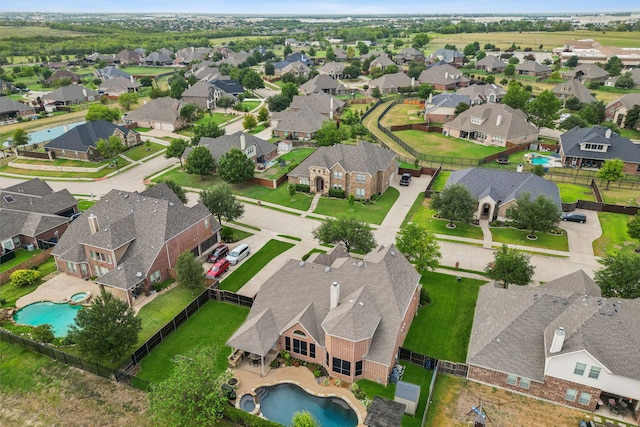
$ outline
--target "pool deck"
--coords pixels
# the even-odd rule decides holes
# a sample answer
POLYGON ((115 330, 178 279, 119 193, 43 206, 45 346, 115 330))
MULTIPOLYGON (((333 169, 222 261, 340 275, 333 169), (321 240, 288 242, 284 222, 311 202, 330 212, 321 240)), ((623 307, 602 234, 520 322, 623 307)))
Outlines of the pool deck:
POLYGON ((324 397, 331 396, 338 396, 347 401, 354 410, 358 418, 358 426, 364 426, 364 420, 366 416, 366 409, 362 403, 356 399, 350 389, 338 387, 332 385, 326 386, 318 384, 312 372, 306 367, 301 366, 299 367, 288 367, 271 369, 264 378, 259 375, 245 370, 237 369, 232 371, 234 376, 239 382, 239 386, 236 392, 238 401, 246 393, 250 393, 254 392, 256 388, 263 386, 270 386, 282 383, 292 383, 298 385, 313 395, 324 397))
POLYGON ((64 274, 57 274, 46 282, 41 285, 34 291, 20 298, 15 302, 18 309, 35 302, 48 301, 53 302, 68 299, 74 294, 82 292, 91 292, 92 298, 100 294, 99 286, 91 281, 86 281, 72 276, 68 276, 64 274))

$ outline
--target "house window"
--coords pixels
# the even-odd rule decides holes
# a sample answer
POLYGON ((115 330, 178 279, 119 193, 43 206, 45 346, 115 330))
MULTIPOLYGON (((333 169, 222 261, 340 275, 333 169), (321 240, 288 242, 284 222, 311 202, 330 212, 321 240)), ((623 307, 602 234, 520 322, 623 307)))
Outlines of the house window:
POLYGON ((306 356, 308 355, 307 347, 307 343, 306 341, 302 341, 294 338, 293 341, 293 352, 296 353, 306 356))
POLYGON ((499 143, 503 143, 505 142, 505 138, 500 136, 493 136, 492 139, 493 142, 499 143))
POLYGON ((155 271, 155 272, 151 274, 150 279, 151 283, 159 283, 161 279, 161 272, 159 269, 155 271))
POLYGON ((109 272, 109 269, 105 267, 101 266, 95 266, 96 271, 98 276, 101 276, 109 272))
POLYGON ((98 261, 111 263, 110 255, 109 255, 91 250, 90 253, 91 258, 98 261))
POLYGON ((578 362, 577 364, 576 362, 576 366, 574 370, 574 374, 582 376, 584 373, 586 368, 586 364, 578 362))
POLYGON ((285 350, 290 352, 291 350, 291 341, 290 337, 285 337, 285 350))
POLYGON ((67 267, 67 270, 68 272, 77 273, 77 265, 74 263, 68 262, 66 263, 67 267))
POLYGON ((530 385, 530 379, 524 378, 520 378, 520 387, 524 389, 529 389, 530 385))
POLYGON ((366 182, 366 174, 358 173, 356 175, 356 182, 361 184, 366 182))
POLYGON ((476 134, 476 138, 481 140, 485 140, 486 138, 486 134, 482 132, 477 132, 476 134))
POLYGON ((350 376, 350 369, 351 362, 347 361, 337 358, 334 357, 332 360, 332 368, 333 372, 335 372, 343 375, 350 376))
POLYGON ((584 405, 589 405, 591 399, 591 395, 590 393, 582 392, 580 395, 578 402, 579 404, 584 405))
POLYGON ((577 392, 575 389, 567 389, 565 396, 565 400, 573 402, 576 398, 577 392))
POLYGON ((329 354, 330 353, 326 352, 326 360, 325 360, 327 368, 329 365, 329 354))
POLYGON ((306 178, 300 178, 299 181, 300 184, 305 185, 309 185, 309 180, 306 178))
POLYGON ((306 337, 307 335, 303 332, 299 330, 295 330, 293 333, 293 335, 302 337, 306 337))
POLYGON ((601 368, 593 366, 592 366, 589 373, 589 378, 598 379, 601 371, 601 368))
POLYGON ((512 385, 516 385, 518 376, 516 375, 509 374, 507 377, 506 382, 507 384, 512 385))
POLYGON ((205 228, 209 228, 209 220, 207 217, 204 222, 205 228))
POLYGON ((478 125, 482 124, 482 119, 477 117, 471 117, 470 122, 473 124, 478 125))
POLYGON ((364 198, 365 196, 365 189, 363 188, 356 188, 355 191, 355 196, 360 198, 364 198))
POLYGON ((342 179, 343 177, 343 172, 341 171, 336 170, 333 174, 334 179, 342 179))
POLYGON ((316 357, 316 347, 314 343, 309 343, 309 357, 314 358, 316 357))
POLYGON ((341 190, 343 189, 342 185, 338 184, 334 184, 333 187, 333 189, 341 190))
POLYGON ((361 361, 357 361, 355 365, 355 376, 359 376, 362 375, 363 362, 361 361))

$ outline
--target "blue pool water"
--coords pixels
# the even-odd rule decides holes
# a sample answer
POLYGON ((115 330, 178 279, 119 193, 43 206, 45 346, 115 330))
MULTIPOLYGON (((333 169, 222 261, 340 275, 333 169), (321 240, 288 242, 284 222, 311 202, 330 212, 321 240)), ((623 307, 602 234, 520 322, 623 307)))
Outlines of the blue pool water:
POLYGON ((349 427, 356 426, 358 422, 356 414, 343 399, 333 397, 325 398, 310 395, 297 385, 285 383, 270 387, 264 387, 266 394, 259 400, 261 413, 268 419, 289 427, 293 415, 297 412, 305 410, 310 412, 319 422, 322 427, 349 427))
POLYGON ((549 166, 550 164, 549 160, 551 160, 550 158, 546 157, 534 157, 531 159, 531 163, 534 165, 538 165, 549 166))
POLYGON ((29 134, 30 137, 29 144, 36 144, 51 140, 60 136, 69 130, 86 122, 78 122, 59 126, 47 129, 36 131, 29 134))
POLYGON ((69 298, 73 301, 80 301, 86 298, 87 297, 87 293, 85 292, 80 292, 82 293, 77 293, 70 297, 72 298, 69 298))
POLYGON ((74 322, 78 310, 82 309, 82 306, 76 306, 65 303, 63 304, 56 304, 52 302, 37 302, 29 305, 19 310, 14 316, 15 323, 37 326, 44 324, 48 324, 52 325, 54 335, 58 337, 62 337, 67 335, 69 326, 74 322))

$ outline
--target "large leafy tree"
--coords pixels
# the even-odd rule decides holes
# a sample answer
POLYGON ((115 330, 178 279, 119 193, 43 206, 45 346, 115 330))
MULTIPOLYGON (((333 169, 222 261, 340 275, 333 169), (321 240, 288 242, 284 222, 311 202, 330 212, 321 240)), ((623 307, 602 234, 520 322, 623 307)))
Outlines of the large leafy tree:
POLYGON ((255 128, 258 124, 256 117, 252 114, 247 114, 244 116, 243 123, 243 128, 250 131, 255 128))
POLYGON ((535 238, 535 231, 547 232, 553 228, 561 218, 561 214, 560 210, 554 202, 543 195, 539 195, 535 200, 531 200, 530 193, 524 193, 516 198, 516 203, 508 207, 506 214, 507 217, 514 221, 515 225, 520 228, 531 230, 530 236, 535 238))
POLYGON ((185 150, 188 145, 188 141, 180 138, 173 138, 170 142, 168 147, 166 149, 165 154, 165 158, 170 158, 174 157, 179 159, 181 165, 182 167, 182 156, 185 150))
POLYGON ((232 108, 237 102, 237 100, 235 97, 228 95, 221 95, 216 101, 216 106, 219 108, 223 108, 226 114, 228 108, 232 108))
POLYGON ((631 299, 640 298, 640 255, 633 252, 618 252, 603 258, 599 261, 603 266, 603 268, 595 272, 594 279, 601 289, 602 295, 606 297, 613 297, 631 299))
POLYGON ((91 121, 104 120, 110 122, 116 122, 120 119, 121 115, 120 111, 116 108, 110 108, 104 105, 100 104, 95 104, 90 106, 85 117, 87 121, 91 121))
POLYGON ((585 128, 589 127, 589 123, 577 114, 572 114, 560 123, 559 127, 560 129, 569 130, 576 126, 585 128))
POLYGON ((590 124, 598 124, 604 121, 605 117, 605 107, 604 102, 600 101, 599 102, 595 102, 584 104, 581 108, 578 114, 590 124))
POLYGON ((196 290, 201 290, 206 282, 203 273, 203 266, 196 258, 194 254, 188 250, 184 250, 178 257, 175 268, 176 272, 176 279, 179 284, 191 290, 193 296, 196 290))
POLYGON ((194 135, 191 140, 191 145, 198 145, 202 137, 216 138, 221 136, 225 134, 225 129, 219 127, 216 123, 212 122, 208 122, 197 125, 193 128, 194 135))
POLYGON ((510 248, 503 244, 495 253, 493 262, 488 264, 485 271, 490 278, 497 281, 502 281, 505 288, 510 284, 514 284, 524 286, 530 283, 535 267, 530 264, 530 256, 523 253, 515 249, 510 248))
POLYGON ((135 316, 133 309, 124 302, 109 292, 105 291, 96 297, 91 306, 77 312, 75 323, 70 326, 69 335, 76 344, 81 354, 91 360, 111 363, 118 360, 124 356, 138 340, 138 335, 141 330, 141 320, 135 316))
POLYGON ((121 140, 121 139, 114 135, 113 135, 105 139, 99 139, 96 144, 96 148, 102 157, 116 163, 117 167, 117 156, 126 150, 126 147, 121 140))
POLYGON ((290 99, 285 95, 281 93, 277 95, 272 96, 267 99, 267 103, 268 107, 271 112, 277 112, 282 111, 287 109, 291 103, 291 99, 290 99))
POLYGON ((337 123, 332 120, 326 120, 322 125, 320 129, 316 132, 315 137, 316 141, 319 146, 331 146, 340 143, 348 138, 348 135, 344 127, 338 128, 337 123))
POLYGON ((628 112, 624 122, 624 129, 636 129, 640 124, 640 105, 634 105, 628 112))
POLYGON ((13 137, 13 141, 14 145, 19 146, 25 145, 29 144, 30 136, 24 129, 20 128, 14 132, 13 137))
POLYGON ((186 170, 188 173, 200 175, 202 180, 206 174, 207 175, 211 174, 215 166, 215 161, 207 148, 203 146, 196 146, 190 151, 186 159, 186 170))
POLYGON ((237 201, 228 184, 221 184, 210 189, 204 190, 200 193, 199 200, 217 219, 219 223, 222 223, 222 217, 227 221, 233 221, 241 217, 244 213, 244 206, 241 202, 237 201))
POLYGON ((222 155, 218 162, 218 176, 224 181, 230 184, 239 184, 253 178, 254 174, 255 165, 252 159, 248 158, 244 152, 237 148, 232 148, 222 155))
POLYGON ((562 102, 549 90, 545 90, 533 100, 527 104, 526 109, 531 122, 539 128, 545 127, 548 128, 555 128, 555 122, 559 117, 559 112, 562 102))
POLYGON ((129 111, 130 110, 132 105, 137 105, 139 101, 139 98, 137 94, 133 92, 126 92, 128 93, 123 93, 118 96, 118 104, 127 111, 129 111))
POLYGON ((292 101, 294 96, 299 94, 298 93, 298 88, 296 84, 294 83, 284 83, 281 88, 281 94, 286 97, 289 101, 290 102, 292 101))
POLYGON ((423 271, 428 269, 435 270, 438 266, 441 255, 438 243, 435 235, 427 230, 424 226, 414 223, 410 223, 400 229, 396 236, 396 245, 399 251, 404 254, 407 259, 415 264, 418 271, 423 271))
POLYGON ((579 58, 577 55, 573 55, 565 62, 565 66, 569 68, 574 68, 578 66, 579 58))
POLYGON ((604 66, 604 69, 609 72, 611 76, 618 76, 624 68, 624 64, 623 64, 621 59, 615 55, 610 57, 604 66))
POLYGON ((616 87, 627 89, 633 89, 635 83, 632 76, 631 72, 627 72, 621 75, 620 75, 616 81, 615 86, 616 87))
POLYGON ((417 49, 420 49, 430 42, 430 40, 428 34, 424 33, 418 33, 413 37, 413 41, 412 46, 417 49))
POLYGON ((186 192, 182 186, 176 182, 170 179, 165 179, 160 182, 152 184, 147 187, 150 188, 161 183, 163 183, 167 185, 183 204, 187 204, 187 197, 186 192))
POLYGON ((227 403, 222 387, 230 377, 229 373, 220 373, 216 366, 219 351, 217 347, 211 345, 204 347, 198 347, 187 352, 175 360, 171 371, 167 378, 160 382, 153 385, 149 394, 150 414, 155 425, 168 426, 210 426, 215 425, 221 420, 224 408, 227 403))
POLYGON ((606 190, 610 189, 609 188, 610 182, 615 182, 621 180, 624 176, 624 163, 621 159, 612 159, 606 160, 602 166, 598 171, 596 176, 601 179, 607 181, 606 190))
POLYGON ((179 99, 184 91, 188 88, 188 83, 182 75, 178 74, 170 78, 168 81, 170 87, 169 94, 172 98, 179 99))
POLYGON ((198 120, 202 115, 202 110, 195 104, 190 103, 183 106, 180 110, 180 118, 188 123, 192 123, 198 120))
POLYGON ((343 217, 335 219, 327 219, 318 227, 312 231, 314 237, 324 244, 342 244, 348 252, 353 250, 367 254, 377 246, 372 229, 367 223, 361 222, 354 218, 348 218, 343 217))
POLYGON ((264 87, 264 82, 259 74, 255 71, 250 69, 244 75, 241 82, 246 89, 253 90, 264 87))
POLYGON ((447 187, 440 193, 435 194, 431 202, 431 207, 438 212, 439 215, 449 220, 449 227, 454 227, 453 221, 461 221, 466 223, 470 222, 477 207, 477 201, 466 187, 460 184, 456 184, 447 187))
POLYGON ((515 109, 519 109, 524 110, 525 107, 528 101, 531 97, 531 92, 524 87, 520 82, 514 80, 509 83, 509 85, 505 95, 502 100, 502 103, 506 104, 515 109))
POLYGON ((637 213, 627 224, 627 234, 632 238, 638 240, 640 240, 640 213, 637 213))

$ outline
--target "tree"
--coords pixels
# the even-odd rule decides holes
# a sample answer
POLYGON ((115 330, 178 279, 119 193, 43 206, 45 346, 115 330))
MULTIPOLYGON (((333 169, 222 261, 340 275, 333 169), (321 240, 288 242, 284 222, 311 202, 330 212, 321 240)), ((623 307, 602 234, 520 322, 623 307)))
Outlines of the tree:
POLYGON ((424 63, 414 62, 409 63, 409 68, 407 74, 409 77, 414 78, 417 80, 422 72, 422 71, 426 69, 426 67, 424 63))
POLYGON ((267 61, 264 66, 264 72, 266 76, 271 76, 275 75, 275 68, 272 62, 268 61, 267 61))
POLYGON ((532 169, 532 173, 535 175, 542 177, 546 174, 545 170, 545 166, 538 164, 539 165, 534 165, 532 169))
POLYGON ((372 229, 367 223, 361 222, 354 218, 341 217, 336 219, 325 219, 320 226, 312 231, 314 237, 324 244, 342 244, 347 252, 355 251, 367 254, 377 246, 372 229))
POLYGON ((286 110, 291 103, 291 101, 286 95, 281 94, 271 96, 267 100, 267 104, 270 112, 277 112, 286 110))
POLYGON ((351 65, 344 67, 343 72, 343 74, 344 78, 349 79, 357 79, 361 74, 361 68, 353 65, 351 65))
POLYGON ((186 159, 186 169, 187 173, 200 175, 203 180, 205 175, 210 175, 215 167, 215 161, 210 152, 205 146, 196 146, 191 149, 186 159))
POLYGON ((141 319, 137 318, 132 307, 109 292, 104 290, 97 296, 91 305, 77 312, 75 322, 69 329, 69 336, 76 344, 82 356, 94 361, 112 363, 122 358, 138 340, 138 335, 141 330, 141 319))
POLYGON ((372 89, 371 96, 376 99, 378 99, 378 100, 382 98, 382 94, 379 88, 377 86, 372 89))
POLYGON ((244 152, 239 149, 234 147, 232 148, 221 156, 218 163, 218 176, 224 181, 230 184, 238 184, 253 178, 255 165, 252 159, 248 158, 244 152))
POLYGON ((231 190, 231 187, 227 184, 222 184, 200 192, 199 202, 203 204, 217 219, 219 223, 222 223, 222 218, 229 222, 240 218, 244 213, 244 206, 241 202, 237 201, 231 190))
POLYGON ((582 104, 578 98, 574 96, 572 96, 564 101, 564 107, 572 111, 577 111, 581 109, 582 105, 582 104))
POLYGON ((334 61, 336 58, 336 56, 332 48, 330 46, 326 51, 326 59, 329 61, 334 61))
POLYGON ((393 64, 389 65, 384 69, 384 74, 397 74, 399 71, 399 69, 397 65, 393 64))
MULTIPOLYGON (((360 55, 366 55, 369 51, 369 47, 363 42, 358 42, 356 46, 358 50, 360 55)), ((313 56, 311 53, 308 55, 313 56)))
POLYGON ((229 373, 220 373, 216 366, 220 349, 213 345, 197 347, 174 359, 174 363, 169 375, 162 381, 152 385, 149 395, 149 412, 155 425, 168 426, 207 426, 216 425, 222 418, 223 411, 228 399, 224 393, 223 386, 230 377, 229 373))
POLYGON ((39 272, 35 270, 29 269, 20 269, 22 270, 17 270, 11 273, 9 277, 12 286, 20 288, 35 285, 40 276, 39 272))
POLYGON ((20 128, 14 132, 13 137, 13 142, 15 146, 21 146, 29 144, 30 136, 24 129, 20 128))
POLYGON ((426 84, 421 84, 418 88, 417 93, 420 98, 424 99, 428 99, 432 92, 433 94, 433 87, 429 84, 424 83, 426 84))
POLYGON ((599 261, 603 266, 603 268, 595 272, 594 279, 600 288, 603 296, 607 297, 631 299, 640 298, 640 255, 633 252, 619 252, 606 256, 599 261))
POLYGON ((150 188, 161 183, 163 183, 167 185, 183 204, 187 204, 187 197, 186 192, 182 186, 176 182, 170 179, 165 179, 150 185, 147 187, 150 188))
POLYGON ((117 157, 118 155, 126 150, 126 147, 118 136, 113 135, 105 139, 98 139, 96 144, 96 148, 102 157, 113 162, 118 168, 117 157))
POLYGON ((139 101, 138 95, 136 93, 132 92, 128 92, 126 93, 122 93, 122 94, 118 96, 118 104, 127 111, 129 111, 130 110, 132 105, 137 105, 139 101))
POLYGON ((428 269, 435 270, 438 266, 441 255, 436 237, 423 226, 415 223, 409 223, 400 229, 396 236, 396 245, 399 251, 404 254, 407 259, 415 264, 418 271, 423 271, 428 269))
POLYGON ((578 114, 590 124, 598 124, 604 121, 605 117, 605 106, 603 100, 598 102, 594 102, 588 103, 583 105, 578 114))
POLYGON ((560 123, 558 127, 563 130, 567 130, 571 129, 576 126, 585 128, 589 127, 589 123, 577 114, 572 114, 560 123))
POLYGON ((640 122, 640 105, 634 105, 627 113, 624 124, 624 129, 636 129, 640 122))
POLYGON ((91 121, 104 120, 110 122, 116 122, 120 119, 121 113, 117 108, 110 108, 104 105, 100 104, 95 104, 90 106, 85 117, 86 121, 91 121))
POLYGON ((190 103, 183 106, 180 110, 180 118, 188 123, 192 123, 198 120, 202 113, 198 106, 190 103))
POLYGON ((627 224, 627 234, 632 238, 638 240, 640 240, 640 213, 637 213, 627 224))
POLYGON ((144 87, 152 87, 153 83, 153 79, 149 76, 145 76, 140 78, 140 84, 144 87))
POLYGON ((485 51, 479 51, 475 56, 476 61, 478 61, 485 58, 487 54, 486 53, 485 51))
POLYGON ((466 223, 470 222, 476 209, 477 201, 472 195, 470 191, 464 186, 459 184, 455 184, 447 187, 440 193, 436 193, 433 198, 430 207, 437 211, 439 215, 449 220, 449 227, 454 228, 453 221, 461 221, 466 223))
POLYGON ((237 102, 236 98, 230 95, 222 95, 217 99, 215 103, 216 107, 225 109, 224 110, 226 114, 227 111, 229 107, 230 108, 234 107, 237 102))
POLYGON ((559 117, 559 112, 562 102, 549 90, 545 90, 526 105, 526 111, 529 116, 531 122, 539 128, 545 127, 548 128, 555 128, 555 122, 559 117))
POLYGON ((532 279, 535 267, 530 264, 530 256, 520 252, 518 250, 509 248, 507 245, 503 244, 495 253, 493 262, 488 264, 485 271, 492 280, 503 282, 504 288, 507 288, 509 284, 514 284, 522 286, 528 285, 532 279))
POLYGON ((612 159, 606 160, 602 166, 598 171, 596 175, 599 178, 607 181, 606 190, 610 189, 609 188, 610 182, 617 181, 621 180, 624 176, 624 163, 621 159, 612 159))
POLYGON ((623 88, 628 89, 633 89, 635 83, 630 72, 626 72, 618 77, 617 81, 616 79, 615 87, 623 88))
POLYGON ((243 123, 243 128, 250 131, 255 128, 258 124, 256 117, 252 114, 247 114, 244 116, 243 123))
POLYGON ((257 120, 262 123, 267 122, 269 118, 269 112, 267 108, 263 105, 258 111, 257 120))
POLYGON ((225 129, 220 127, 214 122, 207 122, 198 125, 193 128, 194 135, 191 140, 191 145, 198 145, 202 137, 215 138, 219 137, 225 134, 225 129))
POLYGON ((182 161, 182 156, 185 150, 188 145, 188 141, 180 138, 172 138, 165 152, 165 158, 172 158, 174 157, 179 159, 181 167, 183 166, 182 161))
POLYGON ((516 198, 516 203, 508 207, 506 212, 506 216, 514 221, 515 225, 519 228, 531 230, 529 238, 535 238, 535 231, 547 232, 553 228, 561 218, 561 211, 553 201, 543 195, 539 195, 535 200, 531 200, 530 193, 524 193, 516 198))
POLYGON ((291 46, 290 45, 286 45, 284 48, 283 54, 285 57, 293 53, 291 46))
POLYGON ((471 107, 465 102, 460 102, 456 107, 454 111, 454 114, 457 115, 469 109, 471 107))
POLYGON ((429 38, 428 34, 424 33, 418 33, 413 37, 412 46, 417 49, 420 49, 429 43, 429 38))
POLYGON ((51 324, 42 324, 33 328, 31 332, 32 338, 35 341, 42 343, 51 343, 55 338, 51 324))
POLYGON ((307 411, 299 411, 294 414, 291 421, 291 427, 320 427, 320 424, 317 419, 315 419, 311 413, 307 411))
POLYGON ((292 101, 294 96, 299 94, 298 93, 298 88, 295 83, 284 83, 281 88, 281 94, 286 97, 289 101, 290 102, 292 101))
POLYGON ((574 68, 578 66, 578 63, 579 59, 577 55, 573 55, 565 62, 565 66, 569 68, 574 68))
POLYGON ((473 43, 469 43, 471 44, 467 44, 463 49, 463 51, 464 55, 470 57, 475 55, 478 50, 477 48, 476 50, 476 45, 473 43))
POLYGON ((615 56, 611 56, 604 66, 604 69, 609 72, 611 76, 616 76, 620 75, 621 72, 624 67, 624 65, 619 57, 615 56))
POLYGON ((186 80, 182 75, 178 74, 170 78, 168 81, 170 88, 169 92, 169 96, 173 98, 178 99, 181 97, 183 92, 188 88, 188 84, 186 80))
POLYGON ((260 88, 264 88, 264 82, 259 74, 255 71, 250 69, 244 75, 241 82, 246 89, 253 90, 260 88))
POLYGON ((531 92, 526 90, 526 88, 519 82, 515 80, 510 82, 507 90, 502 100, 502 103, 506 104, 515 109, 519 109, 524 110, 525 107, 528 101, 531 97, 531 92))
POLYGON ((337 123, 330 119, 325 121, 324 121, 320 129, 316 132, 315 137, 317 144, 321 146, 331 146, 340 143, 348 138, 347 134, 344 127, 338 128, 337 123))
POLYGON ((515 73, 515 65, 511 64, 508 64, 505 68, 504 72, 505 76, 513 76, 515 73))
POLYGON ((204 273, 202 264, 198 261, 193 253, 189 250, 184 250, 178 257, 175 268, 176 274, 176 279, 179 284, 191 290, 193 296, 196 290, 201 290, 205 283, 204 273))

